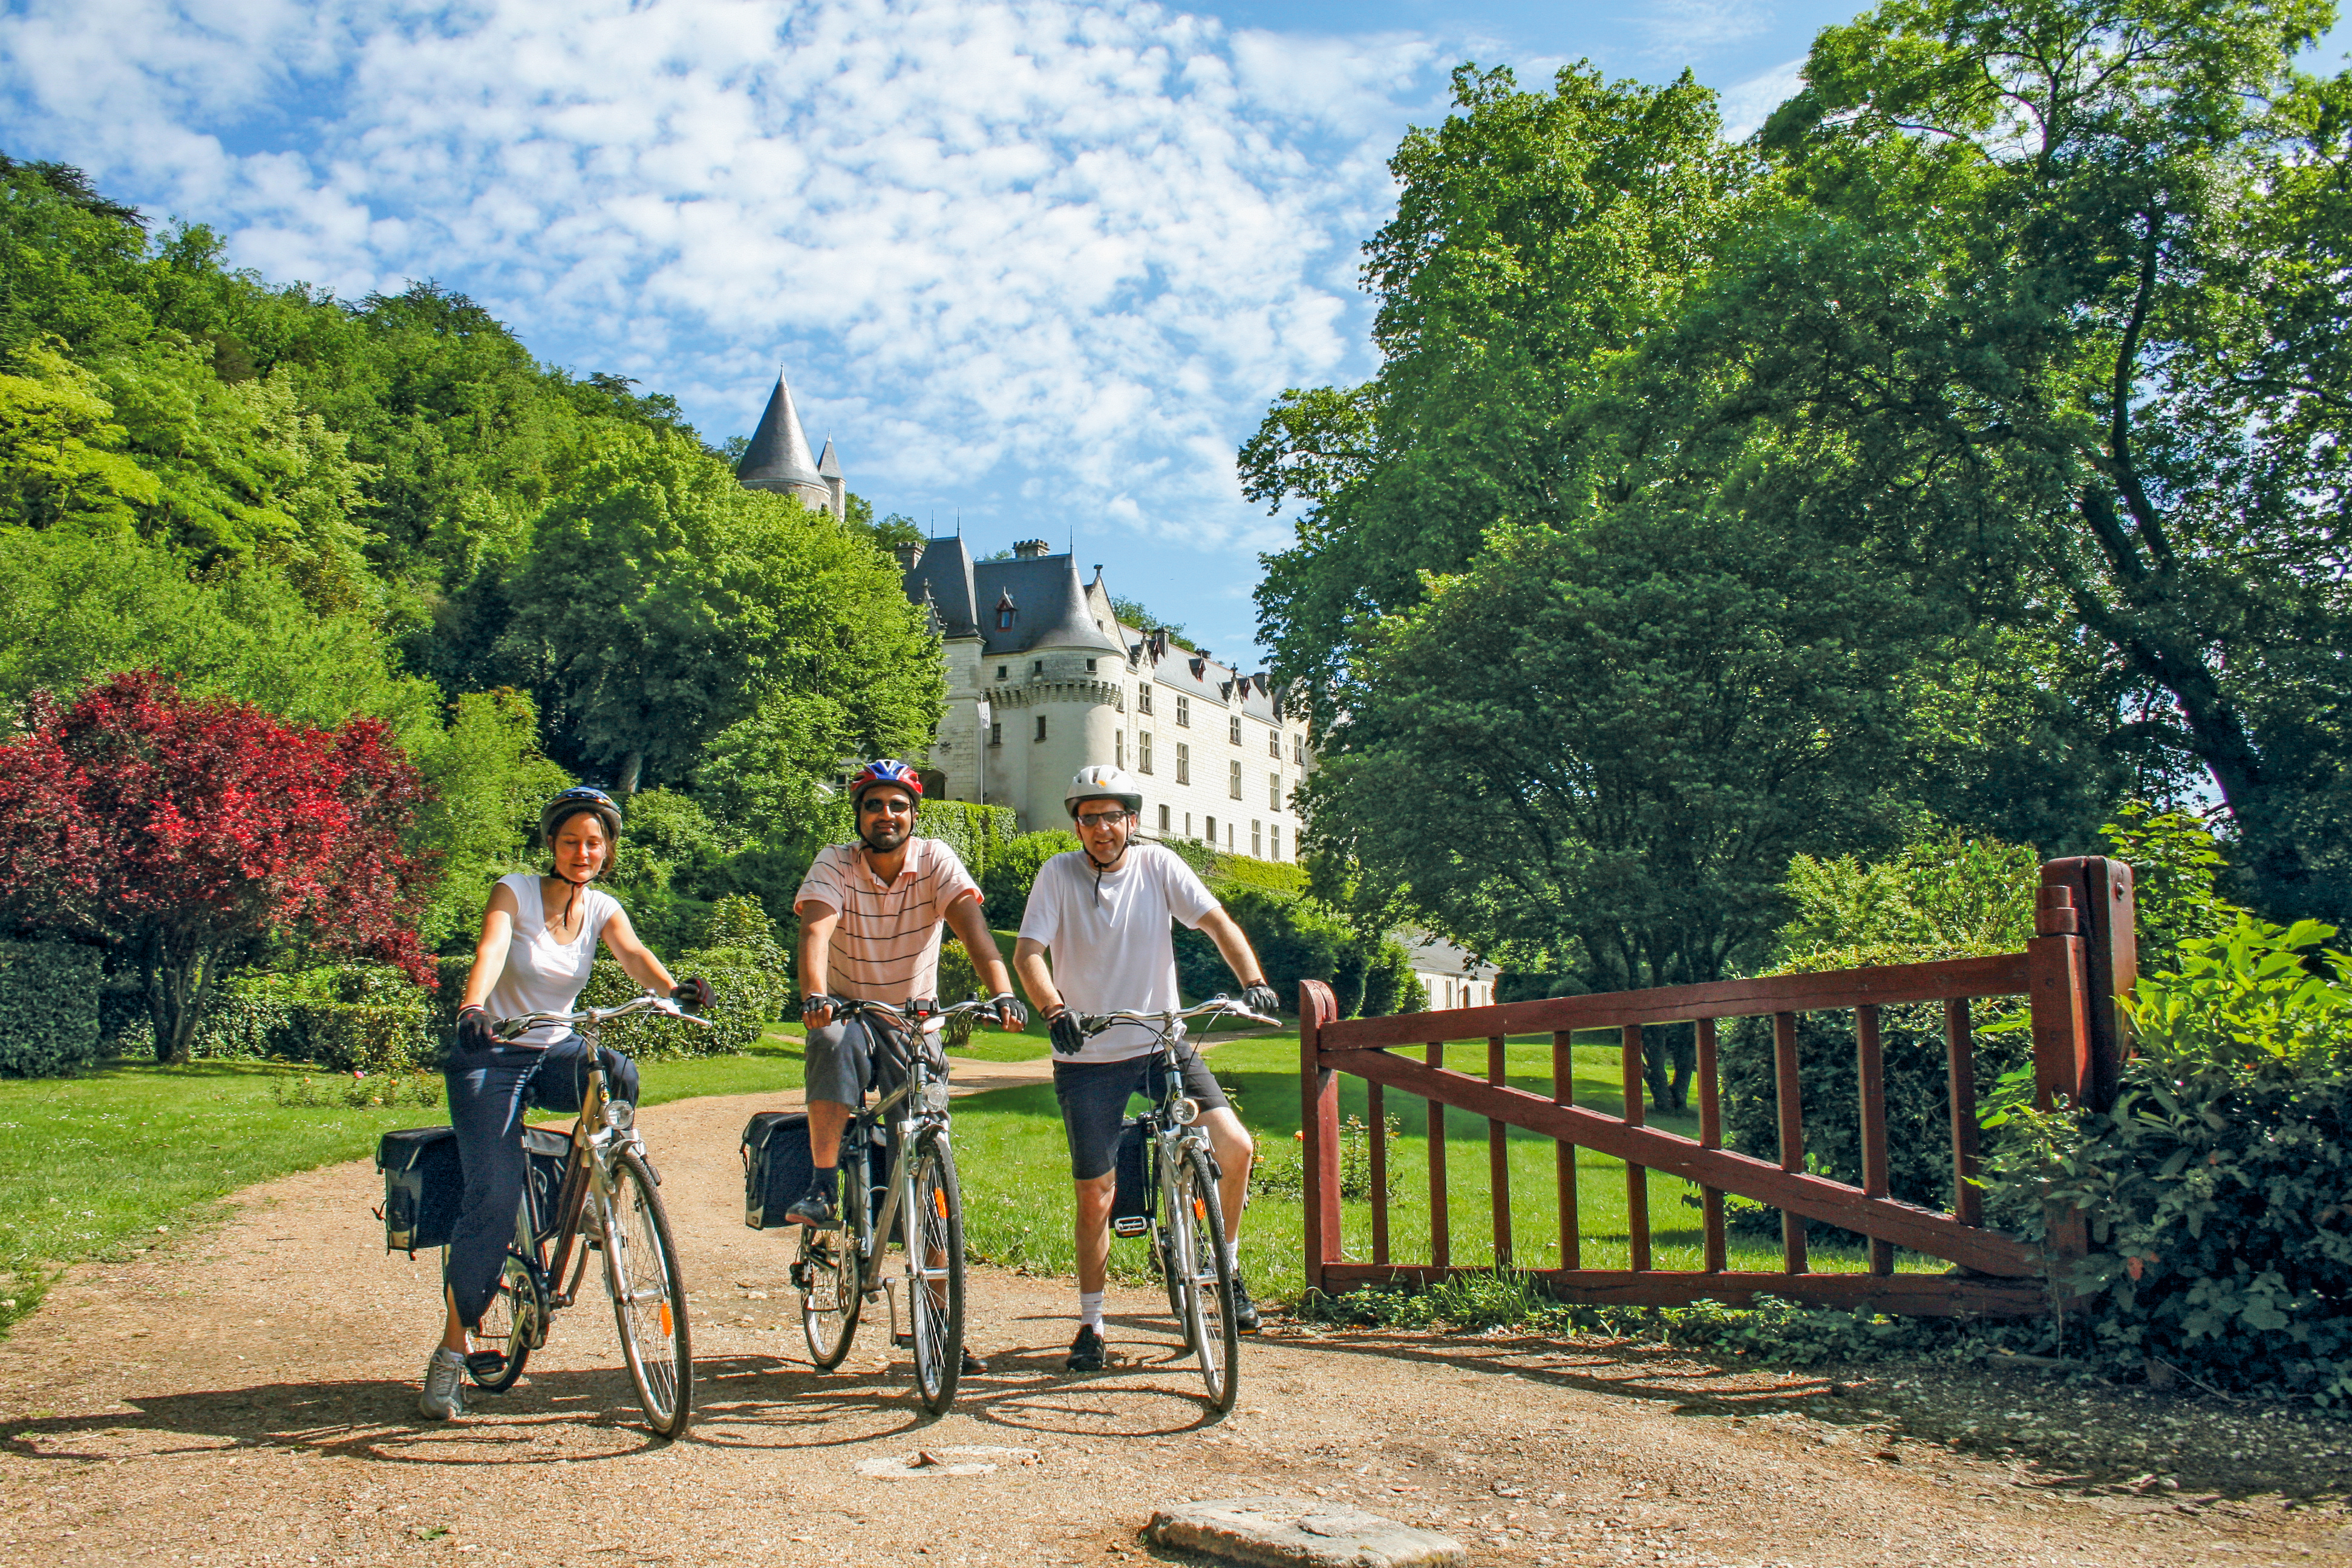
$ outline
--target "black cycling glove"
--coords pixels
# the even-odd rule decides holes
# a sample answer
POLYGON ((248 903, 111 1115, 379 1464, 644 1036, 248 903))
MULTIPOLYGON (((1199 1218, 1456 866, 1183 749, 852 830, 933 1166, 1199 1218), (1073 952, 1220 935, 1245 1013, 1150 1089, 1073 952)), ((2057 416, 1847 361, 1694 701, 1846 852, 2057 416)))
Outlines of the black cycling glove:
POLYGON ((672 999, 685 1012, 698 1016, 708 1012, 715 1002, 715 991, 710 982, 704 978, 689 977, 678 983, 673 989, 672 999))
POLYGON ((1078 1016, 1065 1007, 1050 1015, 1048 1021, 1049 1035, 1054 1051, 1058 1054, 1075 1056, 1084 1049, 1085 1037, 1078 1016))
POLYGON ((1017 1030, 1024 1027, 1028 1018, 1027 1009, 1012 993, 1000 993, 989 998, 987 1005, 992 1008, 1002 1027, 1010 1030, 1017 1030))
POLYGON ((471 1051, 489 1049, 499 1043, 494 1030, 492 1018, 485 1007, 476 1005, 462 1008, 457 1019, 457 1034, 461 1049, 471 1051))
POLYGON ((1279 1011, 1279 998, 1274 988, 1267 984, 1262 983, 1244 986, 1242 997, 1243 1005, 1252 1012, 1269 1016, 1275 1016, 1279 1011))
POLYGON ((802 1003, 802 1014, 818 1011, 838 1012, 841 1005, 839 1000, 823 993, 812 993, 803 996, 802 1003))

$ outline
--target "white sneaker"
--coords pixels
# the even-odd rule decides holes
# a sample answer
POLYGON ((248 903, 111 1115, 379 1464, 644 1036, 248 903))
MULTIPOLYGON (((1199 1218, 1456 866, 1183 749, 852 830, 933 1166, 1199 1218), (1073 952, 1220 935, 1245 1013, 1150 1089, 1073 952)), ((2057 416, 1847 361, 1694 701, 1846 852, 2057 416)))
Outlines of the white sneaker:
POLYGON ((429 1419, 446 1420, 466 1414, 463 1390, 467 1369, 463 1353, 437 1347, 427 1363, 419 1401, 419 1411, 429 1419))

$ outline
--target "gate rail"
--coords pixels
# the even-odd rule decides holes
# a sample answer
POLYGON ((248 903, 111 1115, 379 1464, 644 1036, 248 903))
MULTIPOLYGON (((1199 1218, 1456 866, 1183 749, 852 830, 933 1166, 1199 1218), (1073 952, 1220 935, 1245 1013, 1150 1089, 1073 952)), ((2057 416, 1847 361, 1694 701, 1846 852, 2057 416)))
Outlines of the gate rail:
POLYGON ((1913 1315, 2034 1315, 2053 1307, 2044 1275, 2086 1245, 2084 1215, 2056 1214, 2047 1251, 1982 1224, 1970 1002, 2021 994, 2029 999, 2039 1102, 2111 1103, 2127 1043, 2117 1002, 2137 977, 2131 868, 2121 861, 2086 857, 2043 866, 2035 937, 2022 952, 1944 962, 1767 977, 1342 1021, 1327 984, 1304 982, 1300 1006, 1307 1284, 1332 1294, 1370 1281, 1437 1279, 1452 1272, 1444 1110, 1458 1107, 1486 1118, 1494 1267, 1514 1265, 1507 1131, 1513 1126, 1555 1138, 1559 1266, 1536 1271, 1560 1300, 1680 1306, 1703 1298, 1743 1305, 1759 1292, 1821 1305, 1859 1306, 1913 1315), (1879 1012, 1886 1005, 1943 1004, 1954 1194, 1948 1212, 1890 1197, 1879 1012), (1858 1186, 1805 1171, 1797 1015, 1831 1009, 1854 1012, 1864 1182, 1858 1186), (1716 1026, 1721 1018, 1772 1017, 1780 1158, 1777 1163, 1723 1148, 1716 1026), (1391 1254, 1384 1090, 1390 1085, 1427 1100, 1431 1257, 1427 1264, 1396 1263, 1391 1254), (1696 1141, 1644 1124, 1642 1026, 1685 1021, 1696 1026, 1700 1133, 1696 1141), (1630 1269, 1582 1268, 1575 1150, 1586 1146, 1625 1162, 1630 1269), (1372 1258, 1342 1257, 1338 1073, 1368 1080, 1372 1258), (1654 1168, 1702 1188, 1705 1268, 1695 1271, 1652 1268, 1647 1173, 1654 1168), (1620 1030, 1624 1112, 1613 1116, 1573 1102, 1572 1031, 1602 1027, 1620 1030), (1727 1268, 1724 1194, 1737 1194, 1782 1211, 1782 1268, 1777 1272, 1727 1268), (1812 1273, 1808 1265, 1804 1220, 1832 1223, 1870 1237, 1866 1273, 1812 1273), (1507 1085, 1507 1036, 1550 1033, 1554 1089, 1549 1099, 1507 1085), (1950 1274, 1895 1274, 1897 1245, 1956 1264, 1950 1274), (1484 1039, 1484 1078, 1445 1067, 1447 1044, 1484 1039), (1423 1046, 1423 1061, 1393 1053, 1423 1046))

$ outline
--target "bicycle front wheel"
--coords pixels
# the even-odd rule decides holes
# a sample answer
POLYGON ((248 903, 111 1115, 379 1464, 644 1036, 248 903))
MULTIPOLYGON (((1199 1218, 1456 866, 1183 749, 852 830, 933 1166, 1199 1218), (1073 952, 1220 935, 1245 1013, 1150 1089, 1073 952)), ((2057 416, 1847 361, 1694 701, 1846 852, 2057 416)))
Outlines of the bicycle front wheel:
POLYGON ((1225 1236, 1219 1193, 1205 1151, 1187 1149, 1169 1183, 1175 1288, 1181 1303, 1181 1316, 1188 1342, 1198 1358, 1211 1408, 1223 1413, 1232 1408, 1237 1391, 1240 1341, 1234 1310, 1232 1267, 1225 1255, 1225 1236))
POLYGON ((913 1194, 916 1224, 907 1227, 909 1311, 917 1392, 926 1412, 942 1415, 954 1402, 961 1369, 965 1304, 965 1264, 960 1184, 951 1148, 943 1131, 933 1131, 919 1141, 913 1194))
POLYGON ((669 1439, 684 1434, 691 1417, 692 1366, 686 1300, 679 1260, 651 1171, 634 1149, 620 1152, 612 1163, 613 1185, 604 1253, 606 1273, 624 1354, 652 1432, 669 1439))

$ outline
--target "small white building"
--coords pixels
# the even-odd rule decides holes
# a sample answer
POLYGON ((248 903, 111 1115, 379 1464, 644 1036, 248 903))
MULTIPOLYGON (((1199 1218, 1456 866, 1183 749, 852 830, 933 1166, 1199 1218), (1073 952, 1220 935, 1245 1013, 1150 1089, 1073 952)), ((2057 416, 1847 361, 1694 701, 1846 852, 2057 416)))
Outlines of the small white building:
POLYGON ((1399 934, 1408 944, 1412 972, 1426 992, 1431 1011, 1488 1005, 1495 1001, 1495 966, 1480 963, 1475 957, 1454 944, 1423 931, 1406 931, 1399 934))
POLYGON ((1072 776, 1084 766, 1107 762, 1129 770, 1143 787, 1145 836, 1202 839, 1221 849, 1271 860, 1297 858, 1300 819, 1291 797, 1311 764, 1308 727, 1266 675, 1242 672, 1171 641, 1165 630, 1122 624, 1113 611, 1100 567, 1082 581, 1072 555, 1052 553, 1043 540, 1016 543, 1011 560, 974 561, 959 537, 900 547, 908 595, 928 608, 942 642, 947 671, 947 712, 922 766, 928 795, 1010 806, 1025 832, 1068 825, 1062 797, 1072 776))

